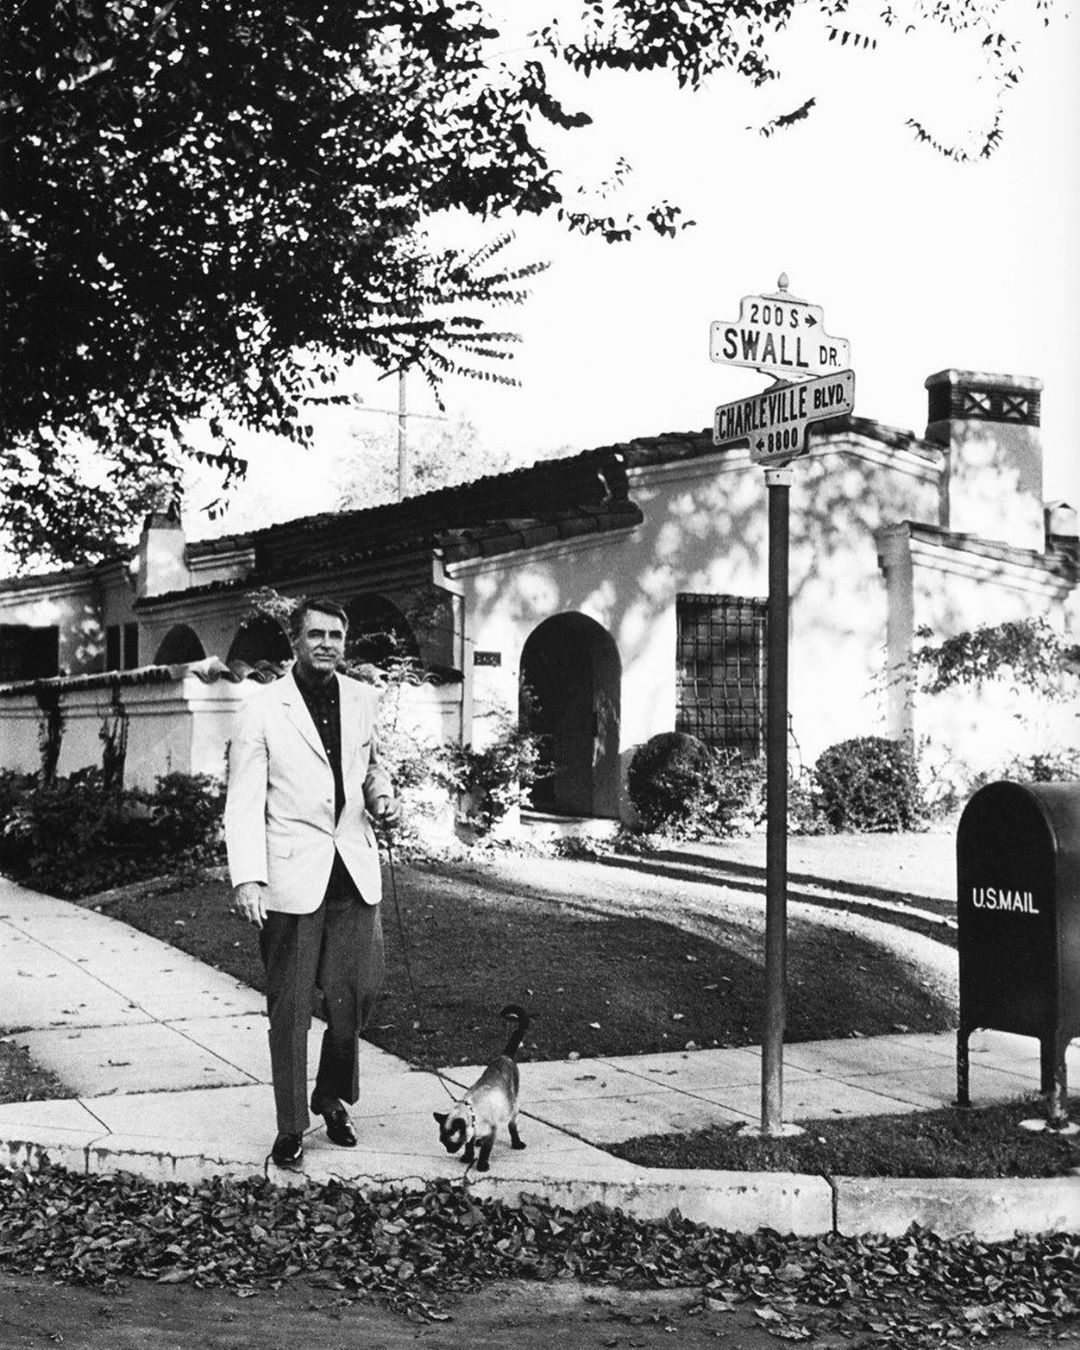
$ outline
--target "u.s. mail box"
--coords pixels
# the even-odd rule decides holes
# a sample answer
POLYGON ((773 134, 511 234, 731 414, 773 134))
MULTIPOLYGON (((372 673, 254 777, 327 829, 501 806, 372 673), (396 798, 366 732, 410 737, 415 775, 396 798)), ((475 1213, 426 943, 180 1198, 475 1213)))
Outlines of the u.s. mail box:
POLYGON ((988 784, 973 795, 962 813, 957 832, 957 906, 961 1029, 991 1028, 1040 1038, 1047 1053, 1053 1044, 1063 1056, 1064 1044, 1080 1032, 1080 782, 1020 783, 1004 781, 988 784))

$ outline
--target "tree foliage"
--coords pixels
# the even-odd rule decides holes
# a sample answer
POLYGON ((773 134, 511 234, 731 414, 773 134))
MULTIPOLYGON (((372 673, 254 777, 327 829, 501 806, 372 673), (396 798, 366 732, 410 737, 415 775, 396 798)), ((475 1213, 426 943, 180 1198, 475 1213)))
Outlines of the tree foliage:
MULTIPOLYGON (((621 240, 642 229, 670 235, 684 226, 678 208, 659 202, 638 219, 580 209, 548 146, 590 119, 562 105, 548 85, 552 68, 664 70, 689 86, 725 70, 758 84, 775 77, 767 45, 791 18, 796 0, 582 0, 573 34, 553 18, 513 50, 477 0, 182 0, 27 0, 4 7, 0 39, 0 143, 4 154, 0 241, 2 356, 0 363, 0 524, 24 557, 44 550, 59 560, 98 556, 146 505, 146 493, 174 486, 183 454, 216 461, 227 475, 243 473, 232 440, 238 430, 273 431, 302 443, 312 435, 305 406, 331 385, 342 363, 368 357, 384 370, 416 366, 434 381, 451 372, 496 370, 513 336, 477 315, 519 302, 538 264, 502 265, 497 243, 471 253, 433 246, 424 227, 446 212, 489 218, 552 212, 571 229, 621 240), (195 422, 210 426, 211 450, 189 439, 195 422)), ((991 68, 1012 76, 1013 45, 994 28, 997 0, 906 0, 915 22, 984 27, 991 68)), ((848 0, 815 0, 813 7, 842 42, 848 0)), ((769 125, 775 130, 808 113, 813 100, 769 125)), ((886 2, 878 22, 894 28, 900 15, 886 2)))
MULTIPOLYGON (((413 496, 466 482, 477 474, 478 442, 476 427, 461 417, 450 423, 426 420, 416 427, 410 419, 406 437, 406 495, 413 496)), ((354 510, 383 504, 396 500, 399 474, 398 429, 387 419, 379 424, 355 429, 335 468, 336 510, 354 510)), ((498 474, 516 467, 512 457, 506 449, 484 447, 482 461, 484 474, 498 474)))

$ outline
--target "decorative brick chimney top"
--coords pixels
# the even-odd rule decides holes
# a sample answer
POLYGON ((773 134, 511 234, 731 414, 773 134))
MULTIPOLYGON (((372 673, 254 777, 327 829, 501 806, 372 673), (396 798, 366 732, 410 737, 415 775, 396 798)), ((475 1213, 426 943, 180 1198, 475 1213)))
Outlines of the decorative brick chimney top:
POLYGON ((1080 538, 1080 526, 1078 526, 1078 513, 1072 506, 1062 500, 1047 504, 1045 511, 1047 538, 1074 539, 1080 538))
POLYGON ((949 369, 932 374, 925 380, 929 405, 926 439, 947 450, 946 468, 940 487, 939 523, 949 530, 1041 553, 1046 549, 1046 533, 1042 495, 1042 456, 1040 418, 1041 380, 1034 377, 949 369))
POLYGON ((928 391, 928 422, 930 426, 953 419, 991 422, 1038 427, 1040 423, 1040 409, 1042 382, 1039 378, 948 369, 931 374, 924 383, 928 391))

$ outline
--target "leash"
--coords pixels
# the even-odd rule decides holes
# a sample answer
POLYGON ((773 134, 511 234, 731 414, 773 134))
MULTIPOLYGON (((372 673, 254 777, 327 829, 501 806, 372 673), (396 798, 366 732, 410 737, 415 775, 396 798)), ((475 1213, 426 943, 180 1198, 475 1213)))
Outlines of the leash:
MULTIPOLYGON (((398 891, 392 843, 389 834, 384 832, 382 841, 386 851, 391 892, 403 958, 410 990, 417 1014, 417 1030, 425 1031, 423 1008, 419 996, 409 956, 407 938, 398 891)), ((433 1069, 434 1074, 452 1100, 456 1102, 460 1094, 460 1089, 450 1085, 438 1069, 433 1069)))
MULTIPOLYGON (((424 1027, 423 1010, 409 958, 405 927, 399 898, 391 837, 388 831, 381 831, 379 837, 386 850, 391 892, 403 958, 410 990, 417 1014, 417 1028, 422 1031, 424 1027)), ((461 1100, 461 1089, 459 1085, 449 1083, 437 1068, 432 1071, 447 1094, 455 1104, 461 1100)), ((460 1182, 461 1188, 466 1189, 472 1184, 473 1162, 466 1166, 460 1182)), ((471 1115, 475 1134, 475 1114, 470 1103, 466 1103, 471 1115)))

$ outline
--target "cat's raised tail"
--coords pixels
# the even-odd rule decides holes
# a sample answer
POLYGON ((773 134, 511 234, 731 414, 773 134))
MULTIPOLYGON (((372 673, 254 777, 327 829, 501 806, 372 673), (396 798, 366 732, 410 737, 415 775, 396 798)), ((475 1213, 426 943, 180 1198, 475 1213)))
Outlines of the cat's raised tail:
POLYGON ((512 1059, 515 1057, 530 1023, 530 1019, 524 1008, 516 1004, 508 1004, 501 1009, 500 1017, 514 1023, 510 1035, 503 1052, 506 1056, 512 1059))

